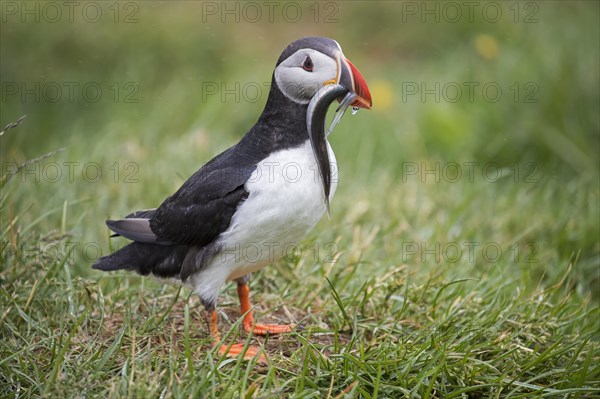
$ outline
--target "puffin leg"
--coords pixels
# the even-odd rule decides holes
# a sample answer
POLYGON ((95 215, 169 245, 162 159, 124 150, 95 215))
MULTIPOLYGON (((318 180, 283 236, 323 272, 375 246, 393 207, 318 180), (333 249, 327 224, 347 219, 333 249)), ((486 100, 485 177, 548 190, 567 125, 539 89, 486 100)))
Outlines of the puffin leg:
POLYGON ((254 324, 250 301, 249 299, 250 293, 249 287, 247 283, 248 279, 239 279, 238 281, 237 290, 240 302, 241 312, 243 316, 242 323, 245 331, 249 333, 253 332, 255 334, 259 335, 276 334, 287 333, 292 331, 295 325, 264 324, 254 324))
POLYGON ((258 356, 257 362, 265 364, 267 363, 266 356, 261 352, 261 348, 256 346, 249 346, 244 353, 245 343, 236 343, 229 345, 221 344, 220 335, 218 329, 218 316, 215 308, 207 309, 207 319, 209 327, 209 332, 213 340, 213 347, 219 346, 218 354, 230 357, 236 357, 243 353, 244 358, 249 360, 258 356))

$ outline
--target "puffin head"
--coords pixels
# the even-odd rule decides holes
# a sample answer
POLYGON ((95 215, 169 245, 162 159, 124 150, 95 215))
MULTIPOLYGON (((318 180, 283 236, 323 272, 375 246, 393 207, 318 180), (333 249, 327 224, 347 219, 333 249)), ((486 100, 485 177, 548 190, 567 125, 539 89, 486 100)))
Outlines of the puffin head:
POLYGON ((274 73, 274 80, 283 95, 294 102, 300 104, 308 104, 315 94, 324 86, 332 84, 338 84, 343 86, 350 92, 356 94, 355 100, 349 106, 370 109, 372 105, 371 95, 364 79, 359 71, 343 54, 341 47, 335 40, 323 37, 305 37, 291 43, 282 53, 276 65, 274 73))
POLYGON ((372 103, 371 95, 365 80, 359 71, 344 55, 340 46, 335 40, 323 37, 305 37, 291 43, 280 56, 273 74, 273 83, 269 97, 273 104, 268 101, 265 109, 274 112, 281 109, 285 110, 286 115, 272 118, 304 125, 307 129, 297 128, 298 132, 307 132, 317 162, 323 188, 323 199, 326 211, 329 216, 329 199, 331 191, 331 169, 328 152, 327 136, 342 116, 347 107, 371 109, 372 103), (329 130, 325 131, 325 121, 328 108, 336 100, 341 102, 329 130), (281 96, 296 106, 296 111, 290 111, 293 107, 278 107, 281 96))

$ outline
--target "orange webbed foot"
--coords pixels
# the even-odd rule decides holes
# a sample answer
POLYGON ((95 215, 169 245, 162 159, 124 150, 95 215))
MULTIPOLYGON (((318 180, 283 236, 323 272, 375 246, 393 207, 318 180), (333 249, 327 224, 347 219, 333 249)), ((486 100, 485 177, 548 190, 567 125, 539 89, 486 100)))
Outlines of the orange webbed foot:
POLYGON ((245 359, 250 360, 256 358, 258 355, 257 362, 263 364, 267 364, 267 360, 266 356, 262 352, 260 347, 250 345, 244 353, 244 349, 245 345, 242 343, 236 343, 231 345, 221 345, 218 351, 220 355, 224 355, 224 354, 228 357, 235 357, 239 356, 243 353, 243 357, 245 359))
POLYGON ((253 333, 257 335, 263 335, 288 333, 293 331, 296 326, 295 324, 288 325, 272 324, 253 324, 255 325, 244 323, 244 330, 248 333, 253 333))
POLYGON ((251 310, 251 306, 249 298, 249 286, 245 283, 238 283, 238 295, 240 300, 241 312, 244 316, 242 322, 244 329, 247 333, 253 333, 257 335, 279 334, 288 333, 295 329, 296 325, 294 324, 290 325, 270 324, 254 324, 254 319, 251 310))

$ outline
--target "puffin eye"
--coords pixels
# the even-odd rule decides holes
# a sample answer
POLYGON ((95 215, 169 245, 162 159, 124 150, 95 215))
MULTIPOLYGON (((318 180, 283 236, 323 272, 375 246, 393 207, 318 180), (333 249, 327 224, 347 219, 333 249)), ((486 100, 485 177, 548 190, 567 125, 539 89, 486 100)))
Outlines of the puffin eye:
POLYGON ((307 56, 302 65, 302 68, 307 71, 312 72, 313 70, 314 65, 310 57, 308 56, 307 56))

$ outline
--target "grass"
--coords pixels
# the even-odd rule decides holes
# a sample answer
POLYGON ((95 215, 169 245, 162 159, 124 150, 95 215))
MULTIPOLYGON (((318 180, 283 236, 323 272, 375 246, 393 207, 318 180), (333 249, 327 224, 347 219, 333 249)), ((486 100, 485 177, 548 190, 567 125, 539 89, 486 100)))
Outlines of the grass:
MULTIPOLYGON (((539 242, 534 259, 515 258, 514 251, 490 264, 480 252, 472 262, 465 256, 455 263, 420 254, 403 257, 403 242, 448 242, 448 227, 441 221, 424 234, 421 220, 461 219, 461 237, 479 237, 497 231, 496 241, 503 249, 525 238, 518 221, 522 216, 509 210, 536 206, 542 217, 528 234, 530 240, 549 235, 562 223, 584 224, 598 215, 565 206, 570 199, 563 196, 562 213, 552 213, 552 206, 540 205, 548 195, 561 196, 551 184, 515 189, 487 183, 438 185, 409 182, 401 187, 391 188, 385 197, 359 191, 333 209, 339 220, 332 226, 324 222, 302 247, 302 255, 291 256, 255 276, 252 286, 259 319, 303 323, 305 329, 289 336, 251 339, 254 344, 264 345, 270 359, 267 367, 236 359, 220 359, 210 345, 198 300, 186 290, 124 273, 86 277, 71 272, 76 257, 61 232, 40 236, 33 231, 8 241, 3 253, 7 262, 2 274, 3 334, 1 366, 6 394, 62 396, 169 396, 270 397, 277 394, 292 397, 461 397, 593 397, 598 394, 599 362, 598 325, 599 308, 586 287, 590 277, 575 253, 571 259, 557 259, 555 249, 561 238, 539 242), (445 191, 457 202, 465 202, 462 217, 453 203, 433 204, 432 198, 440 198, 445 191), (510 197, 501 204, 492 204, 492 198, 503 190, 510 197), (417 198, 391 201, 407 192, 418 193, 417 198), (38 251, 40 242, 53 250, 38 251), (529 196, 518 198, 521 190, 529 190, 529 196), (486 219, 481 213, 496 214, 486 219)), ((229 287, 220 300, 221 329, 233 339, 240 336, 235 290, 229 287)), ((386 182, 376 182, 375 187, 386 187, 386 182)))
POLYGON ((34 101, 13 96, 3 97, 0 120, 5 125, 27 114, 20 125, 0 135, 2 161, 0 251, 0 397, 137 397, 352 398, 600 398, 600 229, 598 53, 598 4, 537 3, 539 24, 517 24, 509 18, 492 25, 484 21, 431 24, 412 19, 400 25, 402 10, 392 2, 356 3, 339 8, 340 24, 222 24, 219 20, 198 25, 198 3, 184 2, 170 8, 150 2, 140 6, 138 24, 22 23, 14 19, 2 24, 1 82, 94 81, 110 93, 109 84, 135 82, 140 90, 137 104, 103 98, 98 103, 34 101), (372 87, 375 110, 345 117, 331 138, 342 173, 329 221, 324 219, 290 255, 255 275, 250 287, 257 320, 299 324, 304 328, 285 336, 258 338, 241 332, 235 286, 225 287, 219 302, 220 328, 226 342, 237 340, 265 347, 269 364, 221 357, 211 346, 200 302, 188 289, 125 273, 102 274, 89 269, 94 259, 122 242, 109 240, 103 220, 157 204, 203 163, 236 141, 254 121, 264 102, 202 97, 201 82, 268 82, 275 57, 286 43, 307 32, 335 36, 372 87), (497 82, 508 94, 512 83, 534 82, 539 89, 536 103, 523 103, 508 95, 495 103, 483 100, 437 101, 406 96, 406 83, 465 82, 497 82), (31 159, 20 172, 6 179, 6 172, 31 159), (486 44, 500 49, 492 59, 486 44), (449 168, 462 166, 459 179, 449 168))

